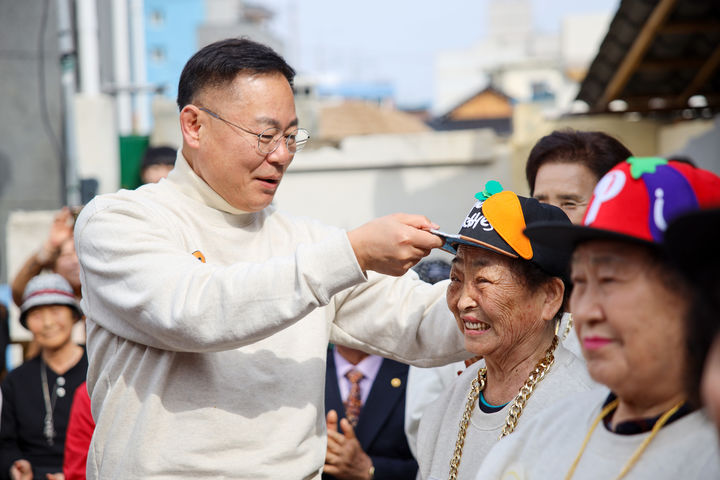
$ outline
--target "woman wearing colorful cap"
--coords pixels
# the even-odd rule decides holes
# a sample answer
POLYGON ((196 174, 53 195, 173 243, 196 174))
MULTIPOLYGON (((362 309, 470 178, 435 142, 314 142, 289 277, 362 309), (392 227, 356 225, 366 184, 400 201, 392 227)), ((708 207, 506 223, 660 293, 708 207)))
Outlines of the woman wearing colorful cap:
POLYGON ((1 385, 3 404, 0 427, 0 478, 16 480, 62 480, 63 454, 66 430, 73 393, 85 379, 88 365, 85 349, 72 341, 71 335, 73 324, 83 316, 70 283, 58 274, 45 274, 33 278, 26 287, 21 308, 20 323, 32 332, 33 338, 40 347, 40 354, 9 373, 1 385))
POLYGON ((554 478, 576 479, 599 478, 656 479, 660 478, 707 479, 720 477, 716 432, 696 403, 687 397, 686 382, 689 372, 685 321, 693 293, 689 284, 676 270, 661 247, 667 225, 677 216, 690 211, 720 205, 720 177, 685 163, 657 158, 631 158, 612 169, 599 181, 581 227, 551 222, 529 226, 525 234, 533 241, 551 246, 559 252, 573 253, 571 264, 573 285, 570 306, 591 377, 607 387, 575 396, 535 417, 523 431, 499 444, 488 454, 477 478, 518 480, 554 478))
POLYGON ((455 254, 446 299, 465 338, 465 346, 470 353, 485 357, 464 371, 441 397, 426 409, 419 428, 417 449, 420 474, 423 479, 474 478, 482 459, 498 439, 523 428, 525 423, 544 409, 571 393, 588 390, 594 386, 585 369, 582 361, 558 342, 556 333, 564 302, 567 256, 556 254, 530 241, 522 232, 527 224, 544 220, 556 220, 569 224, 568 218, 559 208, 505 191, 495 182, 490 181, 465 219, 458 235, 439 234, 446 239, 445 249, 455 254))

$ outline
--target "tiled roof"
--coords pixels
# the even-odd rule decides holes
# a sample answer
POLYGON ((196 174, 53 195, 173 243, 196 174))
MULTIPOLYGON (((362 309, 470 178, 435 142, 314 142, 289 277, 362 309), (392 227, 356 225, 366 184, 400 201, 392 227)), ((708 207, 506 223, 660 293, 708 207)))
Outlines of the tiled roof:
POLYGON ((669 112, 687 109, 694 106, 715 111, 720 110, 720 22, 720 1, 714 0, 623 0, 620 5, 596 56, 580 88, 577 99, 587 103, 591 112, 605 112, 611 110, 609 103, 614 100, 624 100, 627 104, 626 111, 642 112, 669 112), (696 95, 704 95, 707 104, 688 105, 688 99, 696 95))
POLYGON ((319 112, 318 125, 318 133, 321 138, 327 140, 339 140, 347 136, 388 133, 412 133, 429 131, 431 129, 424 122, 413 115, 392 108, 380 106, 369 102, 351 101, 345 101, 336 105, 322 107, 319 112))

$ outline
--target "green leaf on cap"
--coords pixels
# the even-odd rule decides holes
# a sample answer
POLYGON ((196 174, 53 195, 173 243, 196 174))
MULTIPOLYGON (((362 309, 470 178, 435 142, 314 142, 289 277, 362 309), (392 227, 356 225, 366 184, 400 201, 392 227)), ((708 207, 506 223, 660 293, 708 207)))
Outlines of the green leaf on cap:
POLYGON ((658 157, 630 157, 626 160, 631 166, 630 171, 631 175, 634 179, 638 179, 645 173, 654 174, 658 165, 665 165, 668 163, 667 159, 658 157))
POLYGON ((492 180, 486 183, 485 188, 482 192, 476 193, 475 198, 480 201, 484 201, 488 198, 495 194, 502 192, 503 188, 501 184, 498 181, 492 180))

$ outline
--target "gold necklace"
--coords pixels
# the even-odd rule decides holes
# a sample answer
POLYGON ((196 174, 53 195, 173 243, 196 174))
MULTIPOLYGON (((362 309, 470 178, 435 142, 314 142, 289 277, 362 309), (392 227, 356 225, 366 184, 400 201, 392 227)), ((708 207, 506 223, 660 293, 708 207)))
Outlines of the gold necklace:
MULTIPOLYGON (((566 339, 572 330, 573 326, 573 321, 572 314, 568 313, 568 321, 564 330, 562 338, 563 342, 566 339)), ((558 321, 558 328, 560 324, 560 321, 558 321)))
MULTIPOLYGON (((652 428, 651 433, 641 444, 636 450, 621 471, 617 479, 619 479, 626 475, 638 460, 651 441, 674 413, 683 405, 684 400, 675 405, 661 416, 652 428)), ((616 398, 601 411, 594 421, 585 437, 580 449, 564 480, 570 480, 574 473, 592 434, 600 421, 619 405, 619 399, 616 398)))
MULTIPOLYGON (((543 358, 538 363, 529 376, 514 399, 509 409, 505 424, 502 429, 499 439, 513 432, 528 399, 532 394, 537 383, 542 380, 554 361, 554 352, 558 344, 557 334, 553 339, 543 358)), ((461 419, 455 448, 450 463, 449 480, 456 480, 469 423, 473 411, 479 397, 480 392, 484 390, 486 383, 487 368, 483 367, 478 372, 477 377, 472 380, 470 391, 468 395, 465 410, 461 419)))

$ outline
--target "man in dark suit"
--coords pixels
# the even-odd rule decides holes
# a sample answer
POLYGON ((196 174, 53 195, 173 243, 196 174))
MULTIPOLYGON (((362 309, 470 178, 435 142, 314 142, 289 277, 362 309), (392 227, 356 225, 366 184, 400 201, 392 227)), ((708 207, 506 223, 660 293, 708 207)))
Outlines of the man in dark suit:
POLYGON ((414 480, 417 472, 417 464, 410 451, 404 431, 405 399, 408 366, 400 363, 341 346, 328 350, 325 395, 325 406, 328 428, 328 444, 323 476, 325 480, 374 479, 414 480), (352 372, 361 372, 357 376, 362 378, 355 386, 352 372))

